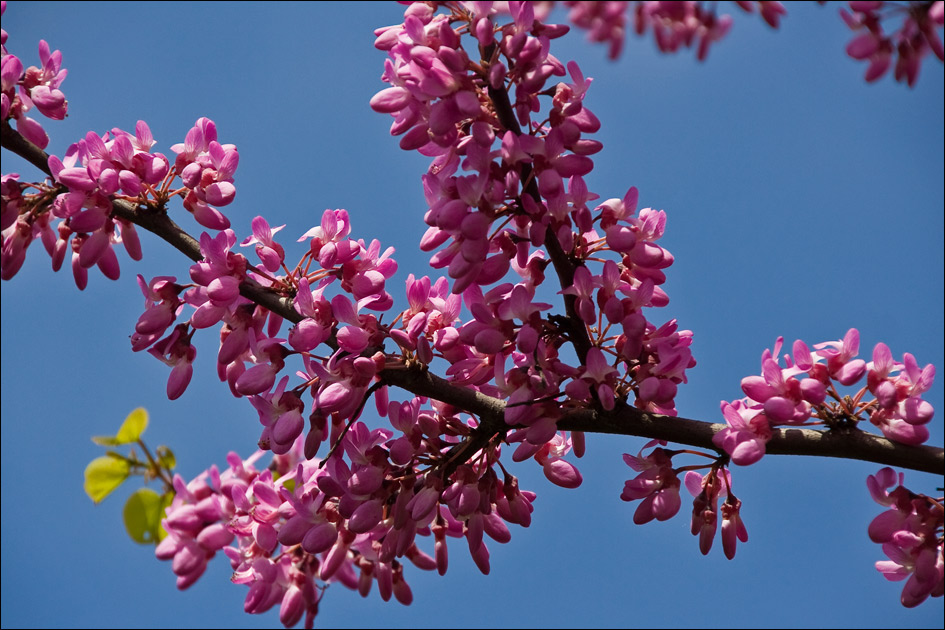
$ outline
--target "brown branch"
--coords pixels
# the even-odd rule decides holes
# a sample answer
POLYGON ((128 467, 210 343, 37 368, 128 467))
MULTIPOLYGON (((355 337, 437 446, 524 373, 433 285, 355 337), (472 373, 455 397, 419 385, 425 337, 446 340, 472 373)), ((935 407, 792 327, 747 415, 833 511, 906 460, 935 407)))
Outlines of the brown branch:
MULTIPOLYGON (((859 430, 817 430, 797 428, 772 429, 772 437, 765 447, 768 455, 788 455, 813 456, 855 459, 941 475, 945 472, 945 450, 932 446, 908 446, 859 430)), ((609 412, 584 409, 567 412, 558 423, 558 428, 564 430, 638 436, 689 445, 707 449, 719 450, 712 442, 712 437, 727 425, 645 412, 630 406, 622 405, 609 412)))
MULTIPOLYGON (((930 446, 907 446, 861 431, 824 431, 790 428, 774 430, 766 449, 768 454, 802 455, 856 459, 941 475, 945 470, 945 450, 930 446)), ((480 427, 450 451, 450 462, 443 468, 446 476, 495 439, 504 437, 512 428, 504 422, 505 402, 469 388, 456 385, 419 367, 400 366, 383 369, 378 375, 381 382, 401 388, 414 394, 441 401, 476 416, 480 427)), ((620 405, 612 411, 581 409, 566 411, 557 424, 563 430, 613 434, 659 439, 701 448, 716 450, 711 438, 726 425, 649 413, 626 405, 620 405)), ((135 224, 165 240, 194 261, 202 260, 198 242, 162 212, 115 199, 113 206, 114 214, 135 224)), ((248 278, 240 287, 242 296, 295 323, 303 318, 293 307, 290 300, 248 278)), ((50 176, 47 153, 26 140, 7 123, 2 123, 2 146, 25 159, 50 176)))

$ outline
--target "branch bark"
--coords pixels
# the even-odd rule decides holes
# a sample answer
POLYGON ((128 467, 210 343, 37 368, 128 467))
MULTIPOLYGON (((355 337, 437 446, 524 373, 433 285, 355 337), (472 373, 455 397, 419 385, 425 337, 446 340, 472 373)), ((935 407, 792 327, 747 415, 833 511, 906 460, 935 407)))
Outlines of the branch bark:
MULTIPOLYGON (((861 460, 941 475, 945 472, 945 449, 931 446, 907 446, 859 430, 829 431, 790 428, 774 430, 766 448, 767 454, 832 457, 861 460)), ((451 451, 450 462, 444 471, 447 475, 494 439, 501 439, 513 428, 504 422, 505 401, 485 395, 472 389, 456 385, 419 367, 400 366, 383 369, 378 376, 381 381, 414 394, 444 402, 476 416, 480 427, 451 451)), ((557 424, 562 430, 635 436, 672 442, 717 451, 711 438, 726 425, 697 420, 653 414, 623 404, 610 411, 583 408, 566 411, 557 424)), ((164 213, 114 199, 113 208, 115 215, 159 236, 194 261, 202 260, 198 242, 164 213)), ((294 323, 303 320, 288 299, 248 278, 239 287, 243 296, 294 323)), ((48 154, 27 141, 4 120, 0 136, 2 147, 22 157, 49 176, 48 154)))

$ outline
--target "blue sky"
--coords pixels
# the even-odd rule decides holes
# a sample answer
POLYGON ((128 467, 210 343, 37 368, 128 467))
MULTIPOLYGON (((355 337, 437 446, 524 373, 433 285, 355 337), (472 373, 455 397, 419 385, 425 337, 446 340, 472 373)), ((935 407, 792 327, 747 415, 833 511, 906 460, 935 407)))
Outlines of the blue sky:
MULTIPOLYGON (((664 244, 676 257, 666 288, 672 301, 663 314, 695 332, 696 367, 676 401, 682 415, 719 422, 718 401, 740 397, 739 379, 758 372, 760 353, 780 335, 813 343, 841 338, 849 327, 859 327, 866 354, 878 342, 943 367, 943 71, 937 59, 927 60, 914 90, 886 78, 872 86, 862 82, 863 66, 843 54, 850 33, 832 7, 792 6, 778 33, 740 11, 730 35, 700 65, 689 52, 663 57, 648 39, 631 38, 616 64, 575 31, 551 49, 563 62, 574 58, 594 80, 585 102, 604 123, 597 138, 605 144, 587 186, 607 199, 638 186, 641 205, 666 209, 669 218, 664 244)), ((221 141, 238 145, 237 198, 226 211, 241 239, 259 213, 284 229, 287 245, 317 222, 324 208, 348 208, 354 236, 396 247, 400 271, 389 285, 397 300, 407 274, 431 273, 416 245, 423 232, 422 157, 401 151, 388 133, 389 118, 370 111, 368 100, 380 88, 384 54, 373 48, 373 28, 401 21, 402 7, 394 3, 10 3, 3 18, 9 48, 30 66, 40 37, 63 51, 70 118, 48 125, 51 152, 60 154, 88 130, 132 129, 139 118, 147 121, 165 154, 202 115, 217 121, 221 141)), ((322 603, 319 626, 533 626, 926 627, 942 623, 941 598, 909 611, 898 605, 900 585, 886 582, 872 567, 883 554, 866 536, 866 525, 880 510, 866 492, 865 478, 880 467, 858 462, 774 456, 732 474, 751 540, 728 562, 718 548, 702 558, 685 513, 666 523, 634 526, 632 505, 618 500, 629 471, 619 455, 640 450, 643 439, 592 435, 580 466, 585 484, 572 492, 550 486, 532 461, 514 467, 523 487, 539 493, 530 529, 515 528, 509 545, 492 545, 492 575, 480 576, 461 543, 452 547, 446 577, 408 570, 415 601, 409 608, 333 586, 322 603)), ((144 262, 122 261, 122 277, 114 283, 93 272, 87 291, 77 292, 69 272, 53 273, 41 245, 35 243, 19 276, 2 284, 2 626, 111 627, 268 627, 279 623, 275 611, 255 618, 241 612, 246 587, 229 584, 230 565, 220 556, 191 590, 177 593, 170 567, 127 538, 120 520, 125 490, 95 507, 82 491, 82 470, 101 450, 87 438, 113 432, 132 409, 144 405, 151 415, 148 444, 168 444, 176 451, 180 473, 189 479, 234 449, 247 457, 259 436, 255 411, 229 395, 216 379, 211 335, 199 339, 194 381, 178 402, 164 397, 167 368, 146 354, 132 354, 127 340, 144 305, 134 274, 187 276, 188 261, 154 237, 143 236, 144 262)), ((942 478, 907 472, 911 488, 932 494, 942 478)), ((31 178, 34 169, 5 153, 2 168, 31 178)), ((943 407, 941 376, 928 398, 941 415, 943 407)), ((940 414, 931 427, 935 445, 944 441, 940 414)))

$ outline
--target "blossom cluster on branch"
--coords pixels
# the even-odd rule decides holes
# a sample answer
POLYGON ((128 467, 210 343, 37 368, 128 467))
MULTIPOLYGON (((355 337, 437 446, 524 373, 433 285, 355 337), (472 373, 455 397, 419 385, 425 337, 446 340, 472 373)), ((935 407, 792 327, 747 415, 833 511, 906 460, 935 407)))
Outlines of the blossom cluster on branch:
MULTIPOLYGON (((848 27, 857 34, 845 48, 850 58, 870 62, 864 75, 868 83, 881 79, 892 66, 895 80, 912 86, 916 83, 923 59, 931 52, 941 61, 945 59, 941 37, 937 32, 945 23, 945 3, 939 0, 931 2, 924 1, 896 2, 872 1, 851 1, 839 14, 848 27)), ((660 52, 674 53, 681 48, 696 47, 698 60, 706 59, 711 45, 725 37, 732 27, 733 19, 729 14, 716 14, 716 3, 643 0, 635 2, 607 0, 602 2, 567 1, 562 4, 570 8, 569 21, 586 30, 589 41, 607 43, 609 58, 616 59, 621 53, 629 25, 638 36, 650 31, 660 52)), ((757 8, 760 17, 771 27, 777 29, 787 10, 780 1, 735 1, 737 7, 751 14, 757 8)))
POLYGON ((918 445, 929 439, 929 432, 925 425, 933 418, 934 409, 920 396, 931 388, 935 373, 934 366, 919 367, 913 355, 906 352, 901 363, 894 361, 888 347, 882 343, 876 344, 870 364, 859 358, 859 331, 851 328, 842 340, 817 344, 813 353, 801 339, 793 343, 793 357, 785 355, 786 368, 779 367, 778 356, 784 339, 778 339, 773 350, 762 354, 762 375, 746 377, 741 383, 746 398, 722 404, 722 413, 729 427, 716 435, 713 441, 728 453, 736 465, 750 465, 761 459, 773 427, 780 425, 794 426, 820 423, 831 429, 853 429, 860 420, 866 419, 881 430, 887 438, 900 443, 918 445), (841 396, 836 386, 852 386, 862 380, 867 375, 867 385, 851 396, 841 396))
MULTIPOLYGON (((398 269, 391 248, 354 238, 347 211, 326 209, 319 224, 300 236, 306 252, 292 263, 269 220, 257 216, 242 241, 221 210, 236 198, 237 147, 220 143, 214 121, 200 117, 170 158, 151 151, 156 143, 145 121, 129 131, 90 132, 59 157, 45 155, 45 136, 25 114, 33 105, 50 118, 65 116, 60 55, 40 44, 42 68, 24 70, 3 42, 3 146, 29 158, 50 176, 45 182, 23 183, 16 174, 3 176, 2 279, 14 278, 32 241, 39 237, 58 270, 70 249, 76 285, 85 289, 92 266, 114 280, 120 275, 115 246, 121 244, 133 260, 142 257, 135 226, 157 233, 193 259, 188 282, 171 275, 137 279, 146 303, 130 337, 133 351, 146 351, 171 367, 166 395, 179 399, 191 381, 198 331, 215 328, 217 374, 233 396, 249 400, 261 423, 258 447, 274 453, 270 466, 257 469, 261 451, 244 460, 231 452, 224 472, 214 467, 190 482, 174 477, 157 557, 171 562, 180 589, 193 585, 220 549, 233 565, 235 582, 249 586, 245 611, 259 614, 279 604, 282 623, 312 625, 326 584, 336 581, 367 595, 376 580, 381 597, 409 604, 413 597, 404 576, 405 558, 421 569, 447 572, 447 538, 463 538, 479 570, 489 573, 488 539, 506 544, 512 525, 529 527, 535 493, 521 490, 506 464, 533 459, 552 483, 574 489, 583 479, 571 456, 585 455, 584 431, 604 431, 607 417, 657 423, 653 432, 623 430, 656 439, 625 462, 639 475, 626 482, 621 499, 640 502, 634 522, 669 519, 680 510, 682 484, 693 494, 692 531, 708 554, 721 517, 722 550, 729 559, 747 536, 728 465, 758 462, 780 427, 821 422, 830 432, 852 431, 864 416, 884 432, 879 448, 909 449, 926 441, 933 409, 921 398, 935 375, 908 353, 897 363, 883 343, 876 347, 871 364, 858 359, 858 333, 814 348, 797 341, 785 368, 778 363, 781 342, 762 356, 762 376, 743 379, 745 399, 721 405, 727 427, 675 418, 677 390, 693 366, 692 332, 653 315, 670 300, 662 286, 675 257, 659 244, 668 224, 665 211, 640 207, 637 187, 602 201, 584 182, 603 144, 593 137, 602 125, 586 104, 591 82, 576 63, 559 61, 550 47, 569 27, 548 22, 548 6, 541 3, 408 3, 402 23, 376 30, 375 47, 387 54, 382 79, 390 85, 370 99, 374 111, 394 117, 390 131, 402 148, 432 159, 422 181, 428 207, 421 247, 446 277, 408 276, 405 309, 397 309, 387 283, 398 269), (174 196, 206 231, 192 239, 169 218, 174 196), (563 312, 535 297, 552 273, 558 281, 563 312), (390 427, 372 428, 358 420, 370 400, 390 427), (834 383, 849 387, 865 377, 868 384, 854 396, 841 396, 834 383), (673 431, 696 423, 704 432, 686 442, 673 431), (672 459, 684 453, 709 460, 705 464, 676 466, 672 459), (706 451, 670 450, 666 440, 678 440, 706 451), (433 536, 432 557, 417 544, 433 536)), ((941 501, 921 502, 903 488, 882 497, 899 515, 873 537, 897 564, 886 576, 910 577, 902 602, 909 606, 942 592, 941 501)), ((698 3, 641 2, 635 6, 636 31, 652 30, 662 51, 697 44, 700 60, 731 24, 698 3)), ((570 20, 619 53, 629 3, 568 3, 570 20)), ((761 16, 774 28, 785 11, 778 2, 759 2, 761 16)), ((912 84, 921 54, 913 51, 904 72, 912 84)), ((934 24, 941 2, 926 11, 934 24)), ((926 457, 940 467, 940 451, 926 457)))

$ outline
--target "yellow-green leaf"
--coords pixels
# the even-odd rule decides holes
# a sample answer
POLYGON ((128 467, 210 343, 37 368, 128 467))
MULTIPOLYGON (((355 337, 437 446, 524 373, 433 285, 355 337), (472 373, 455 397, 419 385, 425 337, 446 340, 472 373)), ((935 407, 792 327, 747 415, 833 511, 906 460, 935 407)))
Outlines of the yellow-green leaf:
POLYGON ((137 441, 148 425, 148 416, 147 411, 143 408, 137 408, 128 415, 121 426, 115 438, 118 444, 122 444, 133 443, 137 441))
POLYGON ((89 497, 96 503, 100 502, 120 485, 130 475, 130 464, 125 460, 110 456, 102 456, 91 461, 85 470, 84 477, 84 488, 89 497))
POLYGON ((168 447, 164 445, 159 445, 156 449, 156 454, 158 459, 158 463, 166 470, 171 471, 176 465, 176 459, 172 450, 168 447))
POLYGON ((157 543, 160 539, 159 531, 161 527, 160 522, 164 514, 164 504, 163 497, 149 488, 140 488, 129 497, 123 509, 123 518, 126 529, 129 535, 135 542, 143 544, 157 543))
POLYGON ((102 446, 116 446, 120 444, 115 436, 95 436, 90 439, 95 443, 102 446))

